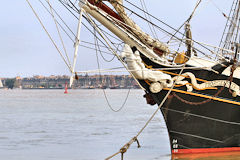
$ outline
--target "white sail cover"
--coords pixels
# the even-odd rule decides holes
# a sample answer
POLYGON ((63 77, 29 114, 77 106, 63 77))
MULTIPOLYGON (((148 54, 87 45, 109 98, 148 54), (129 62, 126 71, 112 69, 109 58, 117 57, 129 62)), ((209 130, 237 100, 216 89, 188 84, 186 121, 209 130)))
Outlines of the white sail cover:
POLYGON ((151 70, 145 67, 144 63, 143 63, 139 53, 138 51, 133 52, 129 45, 125 44, 123 51, 121 54, 121 58, 124 59, 130 72, 138 79, 145 80, 149 80, 153 82, 160 82, 164 84, 164 87, 168 87, 172 86, 172 81, 171 76, 160 71, 157 71, 151 70))

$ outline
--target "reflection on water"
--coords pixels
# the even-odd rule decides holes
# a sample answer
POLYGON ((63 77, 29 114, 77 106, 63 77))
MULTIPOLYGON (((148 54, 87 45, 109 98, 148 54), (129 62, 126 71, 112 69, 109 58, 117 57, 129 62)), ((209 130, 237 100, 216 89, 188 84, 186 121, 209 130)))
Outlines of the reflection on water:
POLYGON ((172 160, 240 160, 240 152, 222 152, 220 153, 212 153, 196 154, 184 154, 174 155, 172 156, 172 160))

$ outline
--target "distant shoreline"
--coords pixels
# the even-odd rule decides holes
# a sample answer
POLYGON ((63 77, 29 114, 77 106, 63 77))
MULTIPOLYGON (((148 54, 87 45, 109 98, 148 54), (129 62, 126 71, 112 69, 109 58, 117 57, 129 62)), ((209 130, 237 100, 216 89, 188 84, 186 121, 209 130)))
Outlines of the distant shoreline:
POLYGON ((37 76, 25 78, 18 77, 9 79, 10 78, 2 78, 2 83, 4 87, 12 89, 12 88, 33 89, 64 89, 66 85, 70 88, 79 89, 104 89, 108 88, 113 89, 127 89, 131 88, 135 89, 135 88, 139 89, 140 88, 136 82, 131 76, 127 75, 104 75, 100 77, 96 75, 89 76, 87 75, 83 76, 79 75, 74 81, 72 87, 69 87, 69 80, 70 78, 66 76, 53 76, 47 77, 41 76, 37 76))

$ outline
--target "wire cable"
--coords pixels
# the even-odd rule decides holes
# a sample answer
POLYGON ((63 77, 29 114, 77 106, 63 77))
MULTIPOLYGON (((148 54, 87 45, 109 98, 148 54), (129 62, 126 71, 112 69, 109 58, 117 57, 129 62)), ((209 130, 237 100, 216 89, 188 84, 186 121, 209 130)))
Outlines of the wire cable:
MULTIPOLYGON (((129 89, 126 97, 123 103, 120 108, 116 110, 117 109, 114 109, 112 105, 110 103, 106 93, 104 89, 102 89, 102 90, 104 94, 105 99, 109 107, 113 112, 117 112, 121 111, 124 107, 128 99, 130 92, 131 89, 129 89)), ((100 70, 100 65, 98 53, 97 48, 98 43, 95 35, 94 38, 95 44, 96 54, 97 62, 99 73, 100 78, 102 79, 102 76, 100 70)), ((94 32, 96 36, 96 29, 94 28, 93 27, 94 31, 94 32)))
POLYGON ((69 65, 61 52, 51 36, 42 22, 40 18, 29 1, 30 0, 26 0, 28 4, 32 10, 34 14, 38 20, 44 30, 48 36, 55 47, 62 58, 64 62, 70 71, 71 73, 72 68, 71 70, 71 66, 69 66, 69 65))
POLYGON ((50 0, 47 1, 47 2, 49 5, 49 6, 51 13, 53 19, 57 30, 58 34, 59 37, 64 51, 65 55, 67 58, 67 60, 70 66, 71 66, 71 63, 66 49, 65 45, 63 41, 63 39, 60 32, 58 25, 58 24, 55 17, 53 13, 53 9, 51 8, 53 8, 51 4, 50 4, 50 0))

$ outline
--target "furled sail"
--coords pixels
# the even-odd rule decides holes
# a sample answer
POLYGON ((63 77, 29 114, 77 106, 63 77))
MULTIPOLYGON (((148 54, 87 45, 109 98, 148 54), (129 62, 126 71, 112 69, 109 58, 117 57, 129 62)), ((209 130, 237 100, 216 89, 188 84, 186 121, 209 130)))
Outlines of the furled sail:
POLYGON ((142 31, 140 27, 130 18, 128 17, 127 13, 126 13, 123 5, 123 1, 121 0, 109 0, 109 1, 118 13, 119 15, 127 25, 131 27, 131 31, 144 43, 145 43, 150 47, 151 47, 156 51, 161 51, 165 54, 170 52, 168 46, 161 42, 156 39, 153 38, 149 35, 142 31))

